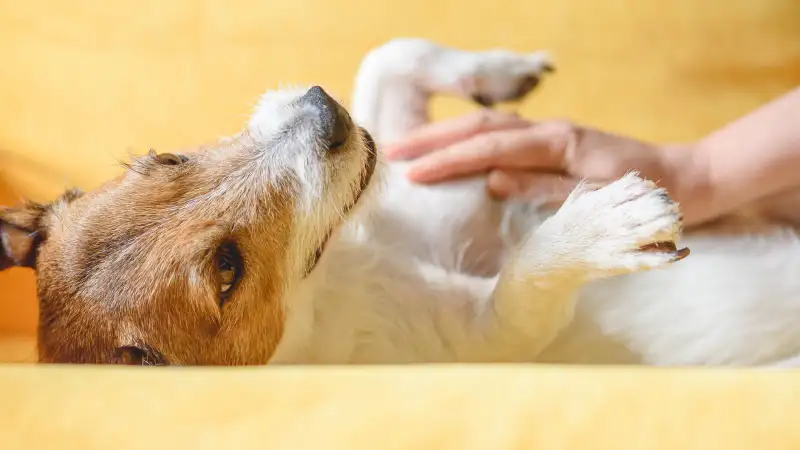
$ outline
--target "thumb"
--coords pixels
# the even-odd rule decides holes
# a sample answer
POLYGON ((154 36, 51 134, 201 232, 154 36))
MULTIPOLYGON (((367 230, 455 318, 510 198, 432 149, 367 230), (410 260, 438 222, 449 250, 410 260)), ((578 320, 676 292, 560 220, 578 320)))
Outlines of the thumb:
POLYGON ((514 198, 539 200, 546 204, 555 203, 561 204, 580 180, 562 174, 546 173, 523 170, 505 169, 497 169, 490 172, 487 179, 487 189, 493 197, 501 199, 514 198))

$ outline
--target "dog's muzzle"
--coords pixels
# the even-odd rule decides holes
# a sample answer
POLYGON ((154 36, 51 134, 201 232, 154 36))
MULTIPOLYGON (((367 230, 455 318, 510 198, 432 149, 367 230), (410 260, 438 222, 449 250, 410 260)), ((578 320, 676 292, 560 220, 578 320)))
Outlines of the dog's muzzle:
POLYGON ((298 99, 298 103, 310 105, 317 109, 322 125, 321 129, 322 133, 321 137, 327 141, 329 150, 335 150, 345 144, 354 126, 354 124, 346 109, 337 102, 319 86, 314 86, 305 94, 298 99))

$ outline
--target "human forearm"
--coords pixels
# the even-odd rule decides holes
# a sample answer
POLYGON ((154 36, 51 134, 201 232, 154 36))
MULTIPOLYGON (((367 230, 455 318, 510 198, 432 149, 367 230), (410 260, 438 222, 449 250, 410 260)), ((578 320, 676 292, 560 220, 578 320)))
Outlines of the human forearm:
POLYGON ((705 137, 695 144, 668 152, 670 162, 676 175, 676 196, 683 206, 688 224, 700 223, 730 212, 771 195, 795 188, 800 187, 800 88, 797 88, 705 137))

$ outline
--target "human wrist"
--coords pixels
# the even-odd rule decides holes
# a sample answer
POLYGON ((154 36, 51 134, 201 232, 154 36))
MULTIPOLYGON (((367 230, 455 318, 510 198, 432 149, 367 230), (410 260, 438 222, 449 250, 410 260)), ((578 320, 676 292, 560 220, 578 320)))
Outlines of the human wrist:
POLYGON ((661 184, 675 201, 679 203, 684 217, 684 225, 689 226, 696 225, 714 219, 721 213, 715 205, 714 198, 714 189, 711 182, 708 152, 701 142, 684 143, 664 145, 659 148, 660 159, 663 172, 663 180, 661 184))

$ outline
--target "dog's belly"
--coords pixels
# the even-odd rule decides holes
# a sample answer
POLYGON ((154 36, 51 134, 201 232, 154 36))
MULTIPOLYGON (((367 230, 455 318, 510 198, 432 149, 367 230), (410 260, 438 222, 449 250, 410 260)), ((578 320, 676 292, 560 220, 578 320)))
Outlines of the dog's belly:
POLYGON ((682 243, 692 249, 692 255, 679 263, 662 270, 625 276, 586 286, 581 294, 575 320, 541 356, 546 362, 583 363, 643 363, 657 365, 766 365, 800 353, 800 242, 795 231, 783 229, 762 235, 688 236, 682 243))
POLYGON ((492 200, 485 194, 484 179, 479 177, 429 187, 409 182, 405 176, 406 165, 402 163, 390 164, 385 173, 385 185, 380 197, 380 207, 375 216, 375 238, 389 244, 402 244, 395 246, 401 251, 408 252, 416 258, 457 271, 482 276, 494 275, 498 272, 504 248, 503 242, 498 232, 503 217, 504 203, 492 200))
MULTIPOLYGON (((755 226, 749 221, 739 223, 731 221, 687 233, 682 244, 693 250, 690 257, 666 269, 630 275, 588 285, 580 294, 575 320, 540 357, 545 362, 598 364, 621 363, 642 363, 660 365, 755 365, 768 364, 800 353, 800 242, 795 231, 784 228, 755 226)), ((418 256, 451 268, 459 250, 468 242, 470 250, 463 254, 464 267, 478 267, 478 273, 495 274, 502 260, 504 240, 501 236, 500 225, 508 205, 487 199, 481 178, 426 188, 408 183, 402 175, 403 167, 395 165, 390 172, 382 204, 393 219, 384 221, 381 238, 403 243, 402 247, 418 256)), ((517 223, 534 228, 540 217, 515 217, 517 223)))

